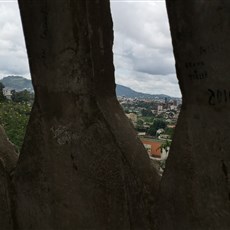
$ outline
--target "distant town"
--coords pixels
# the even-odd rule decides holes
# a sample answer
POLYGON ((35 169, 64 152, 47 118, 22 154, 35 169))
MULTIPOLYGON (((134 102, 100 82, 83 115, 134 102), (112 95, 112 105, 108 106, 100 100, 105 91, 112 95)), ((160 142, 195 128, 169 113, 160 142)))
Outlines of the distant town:
POLYGON ((128 98, 123 96, 118 96, 118 100, 124 111, 126 115, 129 119, 137 133, 140 139, 147 151, 150 157, 153 161, 158 162, 159 170, 162 173, 165 167, 165 163, 168 156, 169 151, 173 135, 177 122, 180 111, 182 100, 178 98, 171 98, 167 97, 163 98, 147 99, 132 98, 128 98))

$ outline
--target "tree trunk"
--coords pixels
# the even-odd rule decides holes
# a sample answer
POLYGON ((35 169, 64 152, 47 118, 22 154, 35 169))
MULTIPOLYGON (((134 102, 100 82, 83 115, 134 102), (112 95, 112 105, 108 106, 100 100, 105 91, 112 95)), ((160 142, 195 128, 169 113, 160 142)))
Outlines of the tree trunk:
POLYGON ((230 2, 216 0, 208 1, 197 0, 183 1, 174 1, 168 0, 167 5, 175 57, 177 74, 183 97, 183 104, 176 130, 173 143, 166 166, 166 171, 162 179, 160 195, 160 218, 159 223, 160 229, 169 230, 196 230, 213 229, 224 230, 230 228, 230 143, 228 138, 230 122, 230 80, 229 76, 230 68, 229 62, 230 58, 230 45, 229 41, 230 33, 230 2))
POLYGON ((16 195, 16 227, 20 230, 30 229, 37 230, 59 229, 63 230, 80 229, 120 229, 150 229, 154 227, 153 218, 154 201, 159 182, 159 177, 155 170, 151 167, 149 158, 143 146, 137 138, 136 134, 116 100, 112 49, 113 39, 112 22, 110 12, 109 0, 72 0, 68 1, 44 0, 19 0, 21 14, 29 60, 32 79, 35 91, 35 100, 20 158, 16 170, 14 179, 16 195))

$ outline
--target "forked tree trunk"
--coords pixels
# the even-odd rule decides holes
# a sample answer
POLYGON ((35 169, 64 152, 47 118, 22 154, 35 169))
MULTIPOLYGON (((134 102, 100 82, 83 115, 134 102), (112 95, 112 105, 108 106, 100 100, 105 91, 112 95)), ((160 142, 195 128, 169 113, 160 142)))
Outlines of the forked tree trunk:
MULTIPOLYGON (((19 230, 82 229, 122 229, 199 230, 214 229, 222 230, 229 229, 230 223, 229 181, 230 175, 230 144, 228 140, 230 108, 230 86, 229 73, 230 47, 229 42, 230 2, 215 0, 209 1, 197 0, 189 1, 169 0, 167 5, 172 35, 178 77, 183 96, 183 105, 166 169, 161 185, 159 196, 158 209, 154 207, 159 179, 156 173, 151 167, 146 153, 124 115, 115 97, 114 73, 112 55, 112 45, 113 41, 112 24, 108 0, 81 0, 75 1, 19 0, 33 83, 36 94, 34 105, 22 151, 15 174, 14 227, 19 230), (157 219, 158 225, 154 226, 157 219)), ((0 164, 0 192, 6 194, 0 198, 0 204, 10 211, 8 185, 8 173, 4 164, 0 164)), ((1 228, 6 229, 12 227, 9 212, 0 212, 1 228)))
POLYGON ((217 0, 192 0, 188 1, 168 0, 167 5, 177 70, 177 74, 183 97, 183 105, 177 126, 173 144, 166 166, 166 171, 162 179, 160 195, 160 206, 161 214, 160 229, 169 230, 204 230, 208 229, 223 230, 230 229, 230 143, 229 139, 230 121, 230 67, 229 63, 230 57, 230 2, 226 0, 221 1, 217 0))
POLYGON ((16 228, 22 230, 32 229, 34 230, 59 229, 63 230, 82 229, 100 230, 105 229, 150 229, 153 225, 152 211, 159 180, 158 174, 151 166, 146 152, 116 99, 115 92, 114 72, 112 51, 113 39, 112 22, 110 12, 109 0, 72 0, 68 1, 46 0, 19 0, 21 14, 29 60, 32 79, 35 91, 35 100, 20 158, 17 167, 14 180, 16 195, 16 228))

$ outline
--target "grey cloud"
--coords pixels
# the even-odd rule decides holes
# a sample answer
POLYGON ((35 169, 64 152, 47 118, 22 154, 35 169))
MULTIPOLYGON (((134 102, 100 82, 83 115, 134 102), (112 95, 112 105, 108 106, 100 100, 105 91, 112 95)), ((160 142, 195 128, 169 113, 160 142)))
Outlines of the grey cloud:
MULTIPOLYGON (((116 81, 121 84, 132 87, 133 89, 150 93, 166 93, 170 95, 180 95, 178 84, 175 76, 174 63, 172 52, 171 41, 164 2, 156 2, 150 3, 137 1, 139 2, 115 2, 111 3, 114 23, 115 36, 114 53, 114 58, 116 70, 116 81)), ((29 76, 29 68, 19 12, 17 3, 4 2, 0 4, 0 69, 0 76, 15 74, 29 76)))
POLYGON ((29 70, 27 57, 21 23, 17 2, 2 2, 0 5, 0 50, 1 50, 0 55, 0 77, 8 75, 22 75, 24 76, 29 75, 29 70))
POLYGON ((135 90, 140 92, 144 92, 152 94, 166 94, 171 96, 180 97, 181 95, 180 91, 178 88, 178 81, 175 74, 173 74, 167 75, 163 77, 160 75, 151 75, 143 73, 132 71, 118 71, 117 69, 116 74, 117 78, 116 79, 116 83, 130 87, 135 90))
POLYGON ((169 30, 168 26, 165 6, 164 2, 150 3, 146 2, 140 3, 142 2, 133 3, 135 2, 129 3, 125 2, 115 3, 114 2, 111 4, 112 8, 112 16, 113 14, 115 32, 120 32, 126 36, 132 39, 138 43, 146 44, 147 46, 151 46, 160 48, 171 47, 171 43, 169 34, 169 30))
POLYGON ((174 95, 180 96, 180 92, 175 73, 175 63, 172 50, 171 37, 170 35, 168 21, 165 4, 164 2, 135 2, 129 3, 125 2, 112 2, 111 4, 115 33, 114 56, 116 71, 116 80, 121 84, 132 87, 137 90, 144 92, 153 93, 166 93, 170 95, 174 95))
POLYGON ((146 73, 153 75, 166 75, 171 74, 175 72, 174 64, 174 60, 173 59, 169 59, 167 58, 163 59, 159 56, 157 56, 157 58, 152 57, 147 59, 145 58, 135 58, 134 61, 134 70, 141 72, 146 73))

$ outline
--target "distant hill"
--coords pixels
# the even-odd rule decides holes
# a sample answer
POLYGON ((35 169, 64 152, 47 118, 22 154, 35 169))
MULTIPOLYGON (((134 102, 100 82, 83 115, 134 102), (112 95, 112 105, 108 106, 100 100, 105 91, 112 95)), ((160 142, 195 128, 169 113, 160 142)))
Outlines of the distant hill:
POLYGON ((117 84, 116 87, 116 92, 117 96, 122 96, 130 98, 147 99, 161 99, 170 98, 168 99, 173 98, 169 96, 164 94, 149 94, 138 92, 135 91, 128 87, 117 84))
POLYGON ((0 80, 6 88, 15 89, 13 90, 20 91, 25 90, 25 89, 29 91, 33 91, 33 88, 31 80, 24 78, 20 76, 7 76, 0 80))
MULTIPOLYGON (((116 92, 117 96, 124 96, 130 98, 149 99, 158 99, 173 98, 169 96, 164 94, 153 94, 155 95, 138 92, 137 92, 128 87, 117 84, 116 87, 116 92)), ((33 88, 31 80, 25 78, 20 76, 7 76, 0 80, 4 85, 7 88, 13 89, 17 91, 21 91, 25 89, 30 90, 28 91, 33 91, 33 88)))

